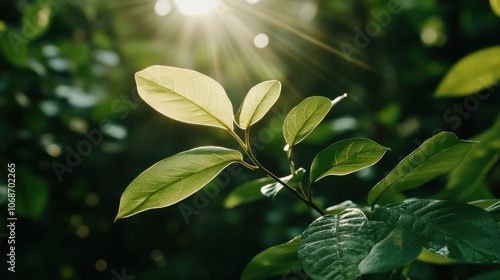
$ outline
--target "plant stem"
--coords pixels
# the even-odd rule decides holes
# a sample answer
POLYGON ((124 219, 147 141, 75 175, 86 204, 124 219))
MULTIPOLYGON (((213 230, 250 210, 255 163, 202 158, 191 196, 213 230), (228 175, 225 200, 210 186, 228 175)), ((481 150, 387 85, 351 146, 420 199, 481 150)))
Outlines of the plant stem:
POLYGON ((245 151, 253 163, 259 168, 268 176, 272 178, 276 181, 282 185, 289 191, 298 197, 302 201, 307 205, 312 208, 316 211, 321 215, 327 214, 320 208, 310 199, 304 196, 299 192, 288 184, 284 182, 278 177, 274 174, 265 168, 257 159, 254 155, 249 144, 249 140, 250 130, 248 127, 245 131, 245 142, 248 143, 243 146, 245 151))

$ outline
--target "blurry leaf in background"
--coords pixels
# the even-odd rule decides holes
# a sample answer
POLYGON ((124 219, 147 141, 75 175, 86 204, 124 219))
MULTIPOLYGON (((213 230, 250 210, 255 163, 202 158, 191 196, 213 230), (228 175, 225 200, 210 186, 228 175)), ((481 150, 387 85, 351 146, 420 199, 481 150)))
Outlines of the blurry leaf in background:
POLYGON ((500 0, 490 0, 490 4, 493 11, 496 15, 500 17, 500 0))
POLYGON ((300 263, 297 252, 300 240, 300 236, 286 243, 274 246, 263 251, 254 257, 246 266, 241 277, 241 280, 255 280, 266 279, 271 276, 283 274, 300 268, 300 263))
POLYGON ((22 67, 26 65, 28 56, 28 49, 27 45, 29 40, 16 31, 12 30, 7 27, 5 30, 0 30, 0 43, 2 52, 4 56, 9 62, 18 67, 22 67))
POLYGON ((247 203, 261 199, 265 198, 260 191, 261 187, 269 184, 275 182, 273 178, 267 177, 262 178, 250 181, 244 184, 233 189, 229 195, 225 198, 224 206, 229 209, 233 208, 242 204, 247 203))
POLYGON ((59 12, 60 6, 58 3, 50 3, 52 1, 38 0, 31 4, 23 16, 22 21, 22 34, 31 40, 34 40, 40 37, 47 32, 51 22, 51 18, 53 17, 55 13, 59 12))
POLYGON ((466 56, 457 62, 449 71, 439 85, 434 95, 436 97, 455 97, 466 96, 488 88, 497 83, 500 79, 500 45, 480 50, 466 56))
POLYGON ((49 200, 49 186, 44 178, 38 175, 26 166, 21 165, 16 167, 16 188, 14 189, 16 192, 16 212, 20 215, 36 219, 42 215, 46 207, 49 200))
POLYGON ((493 126, 479 135, 472 137, 472 139, 479 142, 471 147, 463 161, 448 174, 448 180, 444 191, 438 194, 440 199, 447 199, 465 202, 470 201, 474 194, 482 184, 487 174, 497 161, 500 155, 500 114, 493 126))

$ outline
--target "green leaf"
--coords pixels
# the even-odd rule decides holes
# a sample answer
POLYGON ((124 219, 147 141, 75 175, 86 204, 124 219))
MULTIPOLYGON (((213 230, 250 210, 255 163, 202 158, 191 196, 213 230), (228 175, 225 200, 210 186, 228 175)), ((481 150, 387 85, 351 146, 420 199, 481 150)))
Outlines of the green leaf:
POLYGON ((366 139, 348 139, 334 143, 324 150, 317 154, 312 163, 310 179, 312 182, 317 181, 326 176, 333 175, 341 176, 349 174, 370 166, 378 162, 389 148, 380 145, 373 141, 366 139))
POLYGON ((376 241, 369 254, 363 259, 359 265, 359 274, 378 273, 389 271, 402 266, 416 258, 422 250, 422 245, 417 236, 407 229, 400 227, 395 227, 384 222, 373 221, 375 222, 371 222, 376 237, 376 241))
POLYGON ((470 95, 482 90, 490 87, 497 83, 500 78, 500 46, 495 46, 477 51, 464 57, 457 62, 446 75, 439 85, 434 95, 436 97, 457 97, 470 95))
POLYGON ((496 15, 500 17, 500 0, 490 0, 490 4, 493 11, 496 15))
POLYGON ((19 165, 16 168, 16 181, 18 187, 14 188, 16 204, 16 213, 22 216, 28 217, 32 219, 36 219, 40 218, 50 201, 50 189, 49 185, 44 177, 40 176, 27 166, 19 165))
POLYGON ((439 175, 445 174, 457 166, 463 159, 474 142, 459 140, 453 133, 447 132, 441 132, 426 141, 412 153, 404 159, 384 178, 373 187, 369 193, 368 198, 368 203, 373 205, 386 191, 397 192, 415 188, 429 181, 439 175))
POLYGON ((233 130, 233 112, 232 105, 229 99, 221 85, 211 78, 200 73, 192 70, 156 65, 147 68, 135 74, 138 92, 142 99, 156 110, 166 116, 179 121, 188 123, 215 127, 225 129, 230 131, 233 130))
POLYGON ((235 116, 235 120, 242 129, 246 129, 260 120, 269 110, 274 104, 280 96, 281 86, 280 82, 275 80, 263 82, 253 87, 246 96, 238 112, 235 116))
POLYGON ((229 209, 233 208, 242 204, 251 202, 260 199, 265 198, 260 191, 261 187, 276 181, 269 177, 265 177, 267 178, 262 178, 250 181, 242 185, 235 188, 225 199, 224 206, 229 209))
POLYGON ((318 96, 308 97, 291 110, 285 119, 283 126, 283 132, 285 140, 289 147, 292 147, 306 138, 312 131, 324 118, 333 106, 348 95, 344 94, 333 101, 325 97, 318 96))
MULTIPOLYGON (((274 181, 276 182, 272 183, 266 185, 261 188, 261 193, 266 196, 275 198, 273 197, 284 187, 281 183, 274 181)), ((297 183, 302 180, 305 170, 302 168, 300 168, 296 170, 297 176, 295 177, 292 175, 280 178, 280 180, 287 184, 291 182, 297 183)))
POLYGON ((377 209, 374 213, 374 219, 386 222, 395 226, 403 227, 411 231, 418 236, 424 246, 431 252, 466 263, 500 263, 500 228, 487 212, 477 207, 464 203, 424 199, 422 200, 409 200, 399 203, 389 205, 385 208, 377 209))
POLYGON ((21 68, 26 66, 28 61, 28 55, 29 51, 28 46, 29 40, 23 36, 21 32, 16 31, 10 28, 5 29, 7 30, 0 32, 0 49, 6 59, 12 64, 16 66, 21 68))
POLYGON ((366 214, 371 212, 371 207, 369 206, 357 204, 351 201, 352 200, 348 200, 343 202, 336 205, 331 206, 325 209, 325 213, 333 215, 337 215, 349 208, 357 208, 361 210, 366 214))
POLYGON ((26 38, 30 40, 34 40, 38 38, 44 34, 48 29, 51 22, 51 18, 55 15, 52 13, 57 12, 58 8, 54 9, 53 5, 59 5, 50 2, 50 1, 38 0, 31 4, 24 14, 22 18, 22 33, 26 38))
POLYGON ((300 262, 297 255, 297 251, 299 244, 300 236, 284 244, 274 246, 265 250, 254 257, 246 266, 241 277, 241 280, 258 280, 265 279, 271 276, 282 274, 300 268, 300 262))
POLYGON ((346 279, 344 280, 356 279, 358 275, 358 265, 370 252, 375 242, 372 226, 361 210, 357 209, 348 209, 339 216, 326 215, 319 218, 309 225, 304 232, 301 239, 298 251, 298 256, 305 272, 313 279, 329 280, 332 279, 346 279))
POLYGON ((452 264, 457 263, 457 260, 456 260, 449 258, 444 257, 440 255, 434 253, 425 248, 424 247, 421 253, 417 258, 417 260, 428 263, 441 265, 452 264))
POLYGON ((151 209, 165 207, 171 205, 184 199, 196 192, 208 183, 226 167, 232 163, 242 161, 242 155, 239 151, 218 147, 200 147, 174 155, 158 162, 143 172, 135 179, 130 184, 126 189, 121 197, 119 210, 115 220, 131 216, 140 212, 151 209))
POLYGON ((467 202, 482 185, 487 174, 499 159, 500 155, 500 115, 493 126, 479 135, 471 138, 479 143, 473 145, 462 162, 454 169, 449 173, 447 183, 444 190, 439 194, 438 198, 447 199, 458 201, 467 202))

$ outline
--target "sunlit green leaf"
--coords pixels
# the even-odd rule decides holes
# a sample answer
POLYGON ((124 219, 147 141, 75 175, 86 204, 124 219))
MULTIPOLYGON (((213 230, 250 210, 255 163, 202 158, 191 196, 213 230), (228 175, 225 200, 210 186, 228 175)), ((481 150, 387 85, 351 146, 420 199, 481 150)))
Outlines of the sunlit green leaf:
POLYGON ((417 258, 417 260, 428 263, 441 265, 457 263, 457 260, 456 260, 439 255, 432 252, 425 248, 424 247, 420 254, 417 258))
POLYGON ((341 176, 349 174, 370 166, 379 161, 388 149, 371 140, 365 139, 348 139, 334 143, 324 150, 317 154, 312 163, 310 181, 316 181, 326 176, 333 175, 341 176))
POLYGON ((449 173, 445 190, 441 192, 439 198, 447 199, 464 202, 469 201, 474 194, 482 184, 486 176, 490 170, 498 160, 500 156, 500 115, 493 126, 479 135, 471 138, 479 142, 473 145, 465 158, 458 166, 449 173))
POLYGON ((411 231, 418 236, 424 246, 431 252, 466 263, 500 263, 500 229, 496 223, 486 211, 477 207, 464 203, 424 199, 420 200, 410 200, 400 203, 391 204, 384 208, 377 209, 374 214, 374 219, 386 222, 395 226, 403 227, 411 231))
MULTIPOLYGON (((266 196, 269 197, 273 197, 284 187, 281 183, 277 182, 273 182, 262 187, 261 189, 261 193, 266 196)), ((296 170, 297 175, 294 177, 291 175, 284 177, 280 178, 280 180, 287 184, 291 182, 295 184, 301 181, 305 172, 304 168, 300 168, 296 170)))
POLYGON ((492 9, 496 15, 500 17, 500 0, 490 0, 490 4, 492 9))
POLYGON ((135 76, 139 95, 153 108, 166 116, 179 121, 188 123, 216 127, 228 130, 233 130, 233 112, 232 105, 229 99, 221 85, 211 78, 200 73, 192 70, 156 65, 147 68, 136 73, 135 76))
POLYGON ((284 244, 274 246, 265 250, 254 257, 246 266, 241 277, 241 280, 258 280, 265 279, 271 276, 283 274, 300 268, 300 262, 297 255, 297 251, 299 244, 300 236, 284 244))
POLYGON ((269 177, 265 177, 267 178, 262 178, 250 181, 242 185, 235 188, 225 199, 224 206, 229 209, 233 208, 242 204, 251 202, 256 200, 265 198, 261 192, 261 187, 276 181, 269 177))
POLYGON ((242 161, 242 155, 239 151, 218 147, 200 147, 174 155, 158 162, 146 170, 130 183, 122 195, 116 220, 134 215, 140 212, 151 209, 165 207, 180 201, 191 195, 200 189, 208 183, 228 165, 235 162, 242 161))
POLYGON ((281 89, 281 85, 279 81, 272 80, 270 81, 263 82, 255 86, 249 91, 244 100, 238 112, 235 117, 236 121, 241 128, 245 129, 259 121, 269 110, 272 107, 279 97, 281 89))
POLYGON ((452 133, 448 132, 441 132, 426 141, 412 153, 404 159, 384 178, 373 187, 369 193, 368 198, 368 204, 374 204, 386 191, 393 192, 399 192, 417 187, 429 181, 439 175, 445 174, 457 166, 462 160, 474 143, 473 142, 460 140, 452 133))
POLYGON ((305 139, 311 132, 324 118, 333 106, 347 95, 344 94, 333 101, 325 97, 317 96, 310 97, 305 99, 289 112, 285 119, 283 126, 283 132, 286 143, 291 147, 305 139))
POLYGON ((466 96, 475 93, 480 90, 486 89, 494 85, 500 78, 500 45, 480 50, 468 55, 457 62, 446 75, 439 85, 434 95, 437 97, 451 97, 466 96))
POLYGON ((419 255, 422 249, 422 245, 418 237, 409 230, 401 227, 395 227, 384 222, 379 222, 375 221, 371 223, 376 237, 376 241, 369 254, 363 259, 359 265, 359 274, 379 273, 393 270, 394 269, 400 267, 414 259, 419 255))
POLYGON ((312 279, 330 280, 335 279, 342 279, 349 280, 358 278, 358 265, 370 252, 375 241, 372 225, 360 209, 348 209, 338 216, 327 215, 319 218, 309 225, 304 232, 301 239, 298 251, 298 255, 304 270, 312 279))

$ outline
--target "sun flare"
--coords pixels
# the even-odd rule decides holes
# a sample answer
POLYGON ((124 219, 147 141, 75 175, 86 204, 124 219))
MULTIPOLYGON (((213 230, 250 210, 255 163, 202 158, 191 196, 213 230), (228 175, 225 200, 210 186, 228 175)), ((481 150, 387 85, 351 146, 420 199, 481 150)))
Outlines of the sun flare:
POLYGON ((181 13, 187 16, 195 16, 202 15, 210 13, 213 9, 215 0, 175 0, 175 2, 177 6, 181 13))

